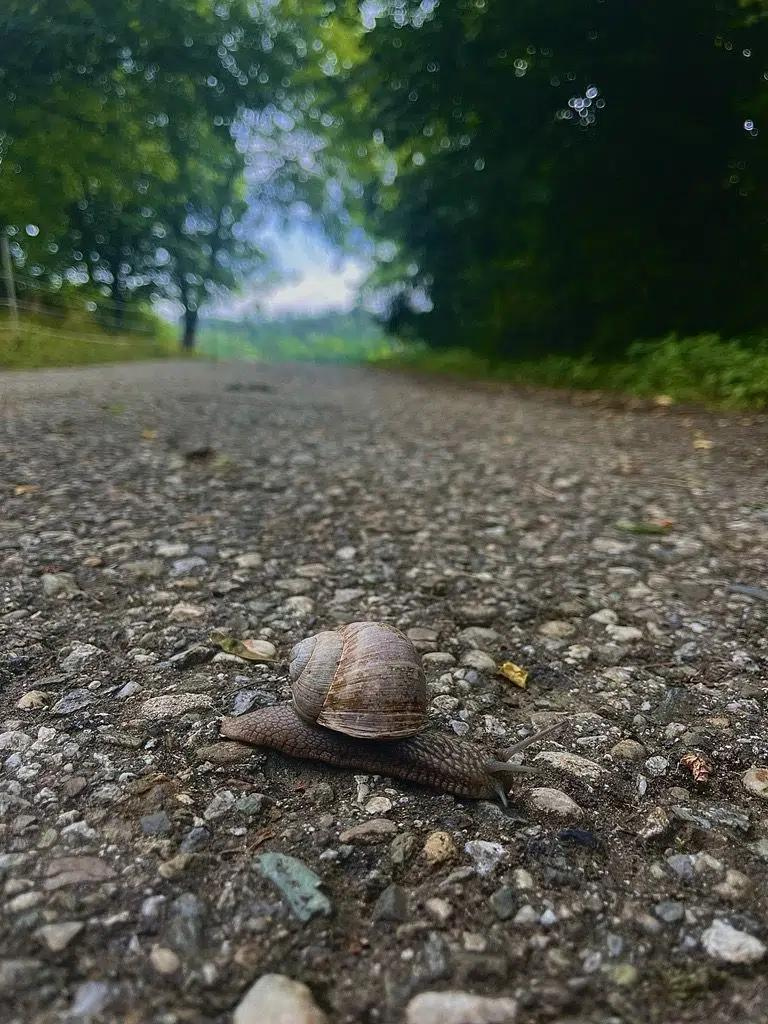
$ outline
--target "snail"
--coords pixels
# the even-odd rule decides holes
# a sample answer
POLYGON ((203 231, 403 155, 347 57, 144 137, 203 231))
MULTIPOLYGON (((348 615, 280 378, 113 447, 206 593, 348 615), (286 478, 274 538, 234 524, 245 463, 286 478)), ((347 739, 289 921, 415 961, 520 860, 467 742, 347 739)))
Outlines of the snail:
MULTIPOLYGON (((421 732, 426 723, 427 696, 426 683, 419 655, 407 637, 394 627, 378 622, 355 622, 331 631, 321 632, 298 643, 291 649, 289 669, 294 700, 240 716, 223 719, 220 732, 226 738, 273 749, 296 758, 312 760, 371 774, 387 775, 464 797, 483 799, 500 798, 504 804, 511 775, 533 773, 533 769, 492 757, 469 741, 435 732, 421 732)), ((507 749, 505 756, 510 757, 560 727, 560 722, 507 749)))

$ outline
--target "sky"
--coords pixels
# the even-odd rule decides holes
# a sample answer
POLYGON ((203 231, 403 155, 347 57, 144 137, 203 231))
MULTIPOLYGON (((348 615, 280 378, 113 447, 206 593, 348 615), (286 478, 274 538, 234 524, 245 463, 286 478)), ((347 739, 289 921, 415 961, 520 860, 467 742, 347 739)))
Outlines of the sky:
POLYGON ((274 229, 269 245, 277 264, 285 279, 273 285, 260 297, 261 310, 268 315, 283 315, 287 313, 313 314, 333 309, 348 310, 354 305, 357 289, 369 271, 367 264, 360 258, 341 252, 314 232, 301 225, 297 225, 284 230, 274 229))

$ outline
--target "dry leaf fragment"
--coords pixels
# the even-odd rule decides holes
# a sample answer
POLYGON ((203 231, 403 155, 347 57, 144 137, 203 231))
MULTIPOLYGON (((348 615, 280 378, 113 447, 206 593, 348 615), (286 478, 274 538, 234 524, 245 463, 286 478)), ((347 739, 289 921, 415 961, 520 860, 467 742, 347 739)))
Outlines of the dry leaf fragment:
POLYGON ((673 400, 672 396, 665 394, 660 394, 654 397, 654 402, 657 406, 664 407, 668 407, 673 404, 673 400))
POLYGON ((703 754, 696 752, 688 752, 681 757, 679 765, 689 771, 692 777, 694 782, 701 784, 708 782, 712 773, 713 767, 711 763, 703 754))
POLYGON ((526 688, 529 673, 526 669, 510 661, 506 661, 499 666, 499 673, 504 676, 516 686, 522 689, 526 688))
POLYGON ((210 634, 209 639, 227 653, 248 660, 260 662, 269 662, 274 661, 277 653, 275 646, 270 641, 251 639, 240 640, 229 636, 222 631, 216 630, 210 634))
POLYGON ((148 441, 152 441, 156 439, 158 433, 156 429, 144 428, 146 429, 142 429, 141 434, 142 439, 148 441))
POLYGON ((666 519, 654 519, 637 522, 623 519, 617 521, 615 525, 617 529, 637 534, 647 534, 652 535, 659 534, 663 534, 669 531, 674 524, 672 520, 666 519))
POLYGON ((714 441, 706 437, 699 431, 694 431, 693 444, 694 449, 698 450, 707 451, 712 449, 714 445, 714 441))
POLYGON ((14 494, 17 496, 34 493, 40 490, 40 485, 34 484, 19 484, 14 487, 14 494))

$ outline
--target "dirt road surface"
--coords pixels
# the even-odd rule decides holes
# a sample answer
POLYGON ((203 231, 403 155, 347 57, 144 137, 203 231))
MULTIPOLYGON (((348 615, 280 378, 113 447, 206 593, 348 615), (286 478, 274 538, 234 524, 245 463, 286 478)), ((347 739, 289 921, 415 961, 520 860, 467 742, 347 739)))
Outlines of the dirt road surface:
POLYGON ((757 1022, 768 1020, 768 771, 766 692, 768 675, 768 425, 765 418, 643 408, 352 369, 165 363, 0 375, 0 576, 0 764, 0 1019, 21 1024, 67 1021, 216 1024, 234 1019, 240 1024, 269 1024, 281 999, 296 1023, 372 1024, 757 1022), (286 699, 287 652, 304 635, 360 619, 383 620, 411 632, 423 657, 429 688, 429 727, 494 751, 561 717, 568 725, 525 753, 540 774, 516 783, 508 809, 223 743, 218 719, 286 699), (278 660, 264 665, 226 654, 208 640, 213 629, 274 643, 278 660), (529 672, 524 690, 496 672, 506 660, 529 672), (292 907, 282 872, 311 900, 292 907))

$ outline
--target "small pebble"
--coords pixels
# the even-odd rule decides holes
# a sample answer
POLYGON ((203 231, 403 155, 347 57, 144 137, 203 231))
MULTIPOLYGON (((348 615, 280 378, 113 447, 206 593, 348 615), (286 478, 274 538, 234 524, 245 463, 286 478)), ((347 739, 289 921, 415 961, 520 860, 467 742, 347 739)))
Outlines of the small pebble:
POLYGON ((646 752, 642 743, 632 739, 623 739, 614 745, 610 750, 611 755, 615 758, 621 760, 633 761, 638 760, 644 757, 646 752))
POLYGON ((645 763, 645 767, 649 775, 660 777, 666 774, 670 766, 669 760, 661 756, 654 756, 647 759, 645 763))
POLYGON ((748 792, 763 799, 768 800, 768 768, 752 767, 742 776, 742 784, 748 792))
POLYGON ((171 949, 159 946, 154 946, 150 953, 150 961, 159 974, 170 975, 178 971, 181 966, 181 962, 177 954, 171 949))
POLYGON ((397 830, 397 825, 388 819, 380 818, 375 818, 351 827, 343 831, 339 838, 341 843, 374 843, 379 842, 393 835, 397 830))
POLYGON ((582 808, 566 794, 560 790, 542 787, 532 789, 528 794, 527 802, 532 812, 549 814, 575 821, 580 819, 583 815, 582 808))
POLYGON ((392 802, 388 797, 382 796, 375 796, 368 800, 365 805, 365 809, 368 814, 379 815, 385 814, 392 809, 392 802))
POLYGON ((82 922, 62 922, 41 926, 35 934, 47 947, 52 952, 59 952, 66 948, 69 944, 85 927, 82 922))
POLYGON ((453 906, 448 900, 438 897, 434 897, 425 901, 425 909, 430 916, 439 924, 444 924, 448 922, 453 914, 453 906))
POLYGON ((412 998, 406 1008, 406 1024, 512 1024, 517 1014, 517 1002, 509 997, 489 997, 458 991, 441 991, 439 992, 424 992, 412 998))
POLYGON ((533 761, 541 761, 546 763, 556 770, 562 771, 577 779, 587 779, 594 782, 598 781, 606 771, 602 766, 591 760, 566 751, 544 751, 536 755, 533 761))
POLYGON ((509 886, 503 886, 494 892, 491 896, 489 901, 497 917, 501 920, 506 920, 514 916, 518 908, 519 897, 516 889, 509 886))
POLYGON ((145 718, 151 720, 160 720, 179 717, 191 711, 212 709, 214 705, 213 698, 207 694, 199 693, 175 693, 148 699, 141 705, 140 714, 145 718))
POLYGON ((382 891, 375 903, 372 913, 372 920, 403 922, 408 918, 408 901, 406 892, 400 885, 392 884, 382 891))
POLYGON ((714 919, 711 926, 702 933, 702 944, 708 955, 717 960, 733 964, 750 964, 762 960, 766 952, 766 946, 758 939, 750 934, 732 927, 727 921, 720 919, 714 919))
POLYGON ((479 876, 484 877, 492 873, 506 854, 506 848, 500 843, 481 840, 471 840, 465 844, 464 850, 473 860, 475 871, 479 876))
POLYGON ((433 866, 438 866, 454 859, 458 852, 452 838, 448 833, 441 831, 431 833, 427 838, 423 848, 423 854, 427 862, 433 866))
POLYGON ((245 993, 234 1010, 233 1024, 328 1024, 326 1016, 315 1003, 311 991, 306 985, 279 974, 266 974, 257 980, 245 993))

